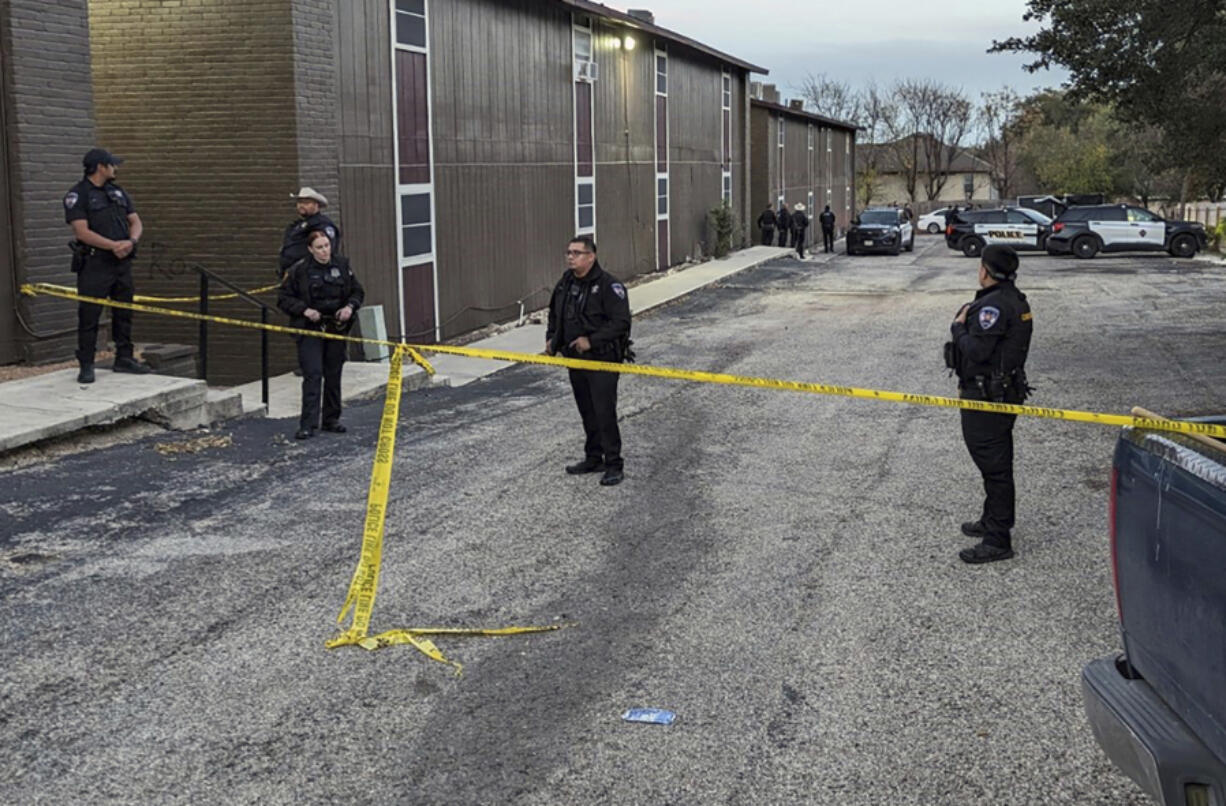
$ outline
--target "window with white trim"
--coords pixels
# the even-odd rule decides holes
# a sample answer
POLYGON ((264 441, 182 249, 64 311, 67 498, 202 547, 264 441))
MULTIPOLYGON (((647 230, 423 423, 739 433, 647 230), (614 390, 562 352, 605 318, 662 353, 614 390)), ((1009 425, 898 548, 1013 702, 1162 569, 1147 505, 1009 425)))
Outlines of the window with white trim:
POLYGON ((426 19, 425 0, 395 0, 395 15, 396 41, 398 45, 426 49, 426 19))
POLYGON ((667 89, 668 85, 667 78, 667 57, 665 53, 657 50, 656 57, 656 93, 659 95, 667 95, 667 89))
POLYGON ((657 218, 667 218, 669 211, 668 185, 669 180, 667 175, 659 175, 657 178, 657 218))
POLYGON ((400 198, 401 230, 401 258, 410 258, 431 254, 433 250, 431 234, 431 194, 427 191, 412 193, 401 193, 400 198))
POLYGON ((722 179, 723 188, 722 193, 722 198, 724 202, 730 205, 732 202, 732 178, 730 172, 724 172, 722 179))
POLYGON ((590 234, 595 232, 595 213, 594 180, 590 179, 578 179, 576 187, 577 222, 577 233, 582 234, 590 234))

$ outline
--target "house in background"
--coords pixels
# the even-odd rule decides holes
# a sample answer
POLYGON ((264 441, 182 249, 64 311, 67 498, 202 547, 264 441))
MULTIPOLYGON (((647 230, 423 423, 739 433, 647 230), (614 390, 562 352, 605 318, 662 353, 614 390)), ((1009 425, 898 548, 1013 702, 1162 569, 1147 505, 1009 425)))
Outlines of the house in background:
MULTIPOLYGON (((566 241, 577 232, 595 235, 603 265, 625 279, 708 253, 707 211, 727 200, 744 230, 749 228, 749 74, 766 70, 656 25, 648 12, 625 13, 584 0, 249 0, 241 8, 242 36, 235 36, 233 4, 119 0, 5 0, 0 3, 4 80, 0 93, 5 159, 0 181, 0 234, 12 248, 0 256, 0 307, 20 313, 0 323, 0 361, 42 361, 71 356, 75 321, 73 305, 56 299, 16 299, 15 285, 31 280, 72 283, 60 197, 80 176, 80 155, 97 143, 126 158, 118 179, 136 200, 146 231, 134 269, 141 294, 190 295, 199 291, 198 265, 248 289, 274 280, 282 230, 295 216, 289 195, 303 184, 323 191, 344 234, 343 249, 367 289, 367 304, 383 304, 389 335, 419 342, 447 339, 544 304, 561 271, 566 241)), ((210 380, 221 384, 248 380, 258 371, 257 334, 216 327, 210 334, 210 380)), ((137 315, 137 341, 196 343, 194 323, 137 315)), ((292 344, 273 338, 275 370, 293 365, 292 344)), ((212 307, 217 314, 253 318, 249 306, 222 302, 212 307)))
MULTIPOLYGON (((773 85, 754 83, 751 89, 750 109, 751 174, 750 207, 754 220, 769 205, 777 209, 781 202, 792 211, 796 203, 803 203, 812 221, 828 204, 836 216, 836 227, 840 232, 846 228, 855 212, 855 182, 856 124, 827 118, 804 110, 802 101, 794 100, 782 105, 777 89, 773 85)), ((812 223, 806 234, 808 242, 820 239, 820 231, 812 223)))
POLYGON ((935 208, 954 203, 960 204, 998 201, 999 194, 993 182, 991 165, 966 149, 956 148, 951 151, 947 145, 935 143, 929 136, 921 135, 890 143, 861 145, 856 170, 861 179, 861 203, 865 206, 908 202, 919 205, 916 212, 923 212, 925 207, 935 208), (944 182, 933 198, 929 200, 927 188, 940 184, 935 173, 945 173, 944 182), (914 175, 914 194, 908 190, 908 178, 914 175), (932 161, 933 154, 948 155, 932 161))

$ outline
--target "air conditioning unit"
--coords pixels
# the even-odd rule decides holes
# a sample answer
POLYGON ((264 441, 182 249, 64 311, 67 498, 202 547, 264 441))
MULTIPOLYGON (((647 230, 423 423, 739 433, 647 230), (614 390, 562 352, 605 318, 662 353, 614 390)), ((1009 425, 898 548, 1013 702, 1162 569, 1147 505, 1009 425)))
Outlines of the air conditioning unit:
POLYGON ((599 72, 597 63, 589 60, 578 60, 575 65, 575 80, 591 83, 597 81, 599 72))

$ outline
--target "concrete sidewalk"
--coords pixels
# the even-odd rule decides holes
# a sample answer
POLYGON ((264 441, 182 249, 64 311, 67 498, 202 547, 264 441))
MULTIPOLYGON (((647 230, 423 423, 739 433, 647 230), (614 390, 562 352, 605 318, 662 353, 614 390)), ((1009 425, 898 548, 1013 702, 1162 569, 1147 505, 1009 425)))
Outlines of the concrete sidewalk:
MULTIPOLYGON (((100 366, 96 383, 87 387, 76 383, 76 369, 68 369, 0 384, 0 453, 92 426, 112 423, 137 416, 174 428, 189 428, 239 416, 263 414, 272 418, 293 418, 299 416, 302 380, 291 373, 269 378, 269 405, 264 411, 259 380, 233 388, 207 388, 203 381, 156 375, 116 375, 100 366)), ((734 274, 794 252, 785 247, 754 246, 724 258, 641 278, 629 288, 632 312, 637 315, 734 274)), ((404 388, 410 390, 429 385, 464 385, 508 367, 511 363, 441 355, 429 357, 437 372, 432 380, 416 365, 405 363, 404 388)), ((510 325, 468 346, 538 354, 544 348, 545 324, 529 321, 521 326, 510 325)), ((386 387, 388 370, 387 362, 349 362, 344 369, 343 400, 352 401, 380 395, 386 387)))

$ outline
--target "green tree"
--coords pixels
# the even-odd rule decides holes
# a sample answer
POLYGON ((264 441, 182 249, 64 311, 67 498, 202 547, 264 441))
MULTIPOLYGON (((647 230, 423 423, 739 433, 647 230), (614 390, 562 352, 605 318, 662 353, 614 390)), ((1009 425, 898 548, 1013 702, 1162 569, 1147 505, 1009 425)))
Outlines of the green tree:
POLYGON ((1185 172, 1185 194, 1195 176, 1205 177, 1199 181, 1209 186, 1226 178, 1226 150, 1222 143, 1222 132, 1226 131, 1226 0, 1029 0, 1024 19, 1042 23, 1039 33, 995 42, 991 51, 1032 52, 1039 58, 1026 67, 1030 72, 1060 64, 1069 70, 1071 98, 1109 104, 1124 121, 1153 126, 1161 132, 1170 162, 1185 172))

